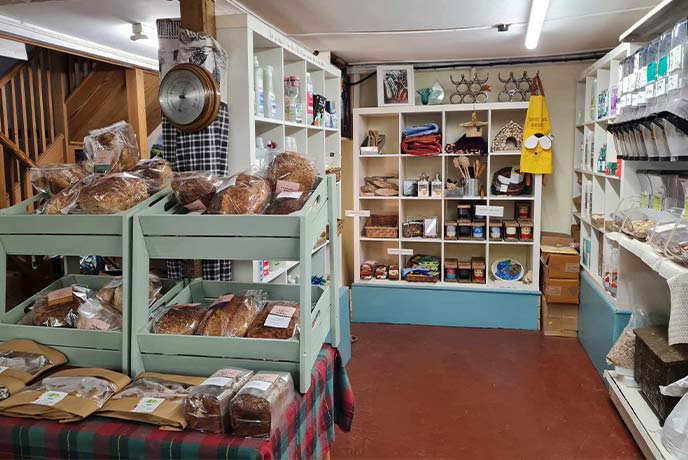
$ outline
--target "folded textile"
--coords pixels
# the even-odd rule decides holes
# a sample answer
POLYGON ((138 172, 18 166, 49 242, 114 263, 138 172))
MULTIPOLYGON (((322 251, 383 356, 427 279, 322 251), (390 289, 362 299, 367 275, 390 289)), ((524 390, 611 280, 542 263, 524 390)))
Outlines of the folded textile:
POLYGON ((402 135, 403 139, 411 137, 422 136, 439 133, 439 126, 434 123, 428 123, 422 125, 412 126, 407 128, 403 131, 402 135))
POLYGON ((403 153, 421 156, 428 156, 437 155, 442 152, 441 138, 441 134, 431 134, 433 135, 420 136, 416 136, 404 139, 402 142, 401 147, 403 153))

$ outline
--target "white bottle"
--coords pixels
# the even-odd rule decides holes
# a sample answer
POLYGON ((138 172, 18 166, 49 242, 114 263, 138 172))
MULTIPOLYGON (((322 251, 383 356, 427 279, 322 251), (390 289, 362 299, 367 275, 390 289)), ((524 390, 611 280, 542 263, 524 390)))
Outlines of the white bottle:
POLYGON ((257 167, 261 168, 265 167, 266 153, 264 142, 262 137, 256 137, 255 155, 257 167))
POLYGON ((264 85, 263 80, 263 70, 260 66, 257 56, 254 56, 254 88, 255 98, 254 102, 255 108, 255 112, 256 116, 265 117, 264 85))
POLYGON ((265 93, 265 115, 270 118, 277 119, 277 103, 275 94, 274 90, 273 79, 273 66, 266 64, 264 73, 265 75, 266 88, 265 93))
POLYGON ((310 72, 306 72, 306 92, 307 114, 307 124, 312 126, 313 120, 314 109, 313 102, 313 85, 311 76, 310 72))

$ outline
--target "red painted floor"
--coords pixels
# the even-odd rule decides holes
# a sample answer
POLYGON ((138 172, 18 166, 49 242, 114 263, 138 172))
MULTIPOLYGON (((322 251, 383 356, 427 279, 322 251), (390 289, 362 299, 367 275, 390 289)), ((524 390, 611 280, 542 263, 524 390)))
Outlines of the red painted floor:
POLYGON ((609 399, 605 386, 576 339, 545 337, 536 332, 394 325, 354 324, 351 332, 359 338, 353 345, 353 356, 347 368, 356 398, 354 425, 351 433, 338 432, 331 456, 333 460, 360 459, 636 459, 643 457, 609 399))

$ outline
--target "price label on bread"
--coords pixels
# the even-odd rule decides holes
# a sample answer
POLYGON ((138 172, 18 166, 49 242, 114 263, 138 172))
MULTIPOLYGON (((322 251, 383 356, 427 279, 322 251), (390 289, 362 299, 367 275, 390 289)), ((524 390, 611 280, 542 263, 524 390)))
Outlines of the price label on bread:
POLYGON ((290 191, 286 192, 282 192, 278 194, 276 198, 279 199, 297 199, 301 197, 303 193, 304 192, 296 191, 290 191))
POLYGON ((296 192, 300 190, 300 184, 288 181, 278 180, 276 183, 275 189, 276 193, 289 192, 296 192))
POLYGON ((207 208, 205 204, 199 199, 197 200, 196 200, 191 203, 184 205, 184 209, 185 208, 191 213, 201 213, 205 212, 207 208))

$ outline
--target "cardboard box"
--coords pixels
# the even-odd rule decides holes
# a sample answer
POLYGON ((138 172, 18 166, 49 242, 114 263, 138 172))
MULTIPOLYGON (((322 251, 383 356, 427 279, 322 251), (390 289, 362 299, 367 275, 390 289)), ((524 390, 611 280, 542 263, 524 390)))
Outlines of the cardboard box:
POLYGON ((550 232, 541 232, 541 245, 560 247, 570 247, 574 240, 570 235, 564 233, 550 232))
POLYGON ((544 277, 542 290, 546 301, 549 303, 570 304, 579 304, 579 298, 580 284, 578 279, 564 279, 548 278, 544 277))
POLYGON ((545 335, 550 336, 577 337, 578 325, 578 304, 556 304, 548 303, 545 298, 542 298, 542 329, 545 335))
POLYGON ((580 256, 576 250, 567 246, 541 245, 541 260, 545 279, 549 278, 564 279, 578 279, 580 272, 580 256))

